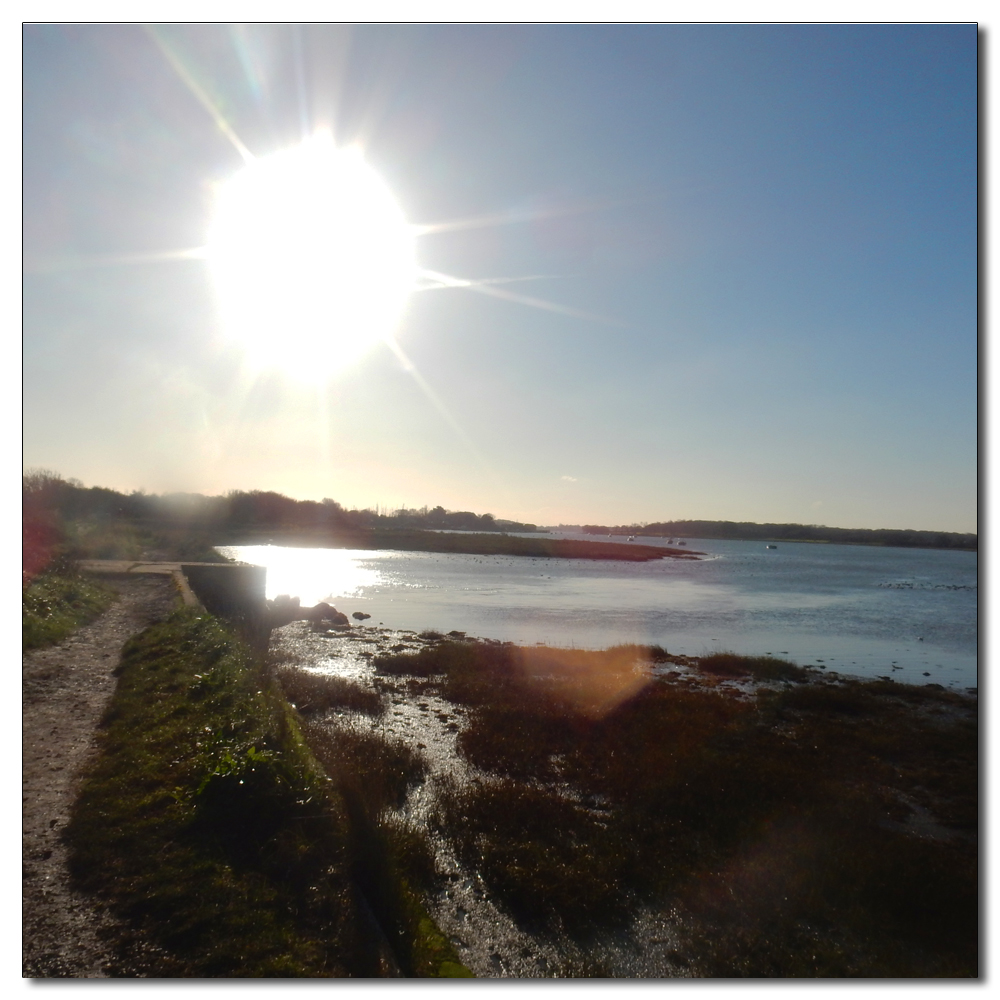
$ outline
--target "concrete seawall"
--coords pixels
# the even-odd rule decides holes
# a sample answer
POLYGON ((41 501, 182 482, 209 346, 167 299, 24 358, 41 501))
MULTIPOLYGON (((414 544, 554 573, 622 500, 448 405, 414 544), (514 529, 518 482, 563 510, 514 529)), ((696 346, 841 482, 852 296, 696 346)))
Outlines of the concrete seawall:
POLYGON ((266 584, 266 567, 242 564, 181 563, 180 568, 192 590, 204 607, 212 614, 226 618, 253 616, 264 617, 266 610, 265 594, 266 584))
POLYGON ((82 560, 80 568, 91 573, 139 575, 146 574, 173 576, 186 606, 200 606, 234 626, 247 639, 256 644, 267 641, 269 627, 266 600, 266 567, 245 564, 194 562, 149 562, 118 560, 82 560))

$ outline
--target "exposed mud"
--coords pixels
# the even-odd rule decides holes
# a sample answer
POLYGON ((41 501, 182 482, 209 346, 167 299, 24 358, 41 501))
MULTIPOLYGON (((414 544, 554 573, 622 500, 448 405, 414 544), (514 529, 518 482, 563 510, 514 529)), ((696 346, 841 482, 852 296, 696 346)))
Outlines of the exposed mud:
MULTIPOLYGON (((373 625, 326 631, 298 621, 271 633, 271 651, 277 660, 295 662, 300 668, 349 678, 381 690, 390 703, 385 714, 375 720, 344 710, 330 713, 329 724, 368 727, 386 737, 400 739, 423 755, 429 764, 428 778, 412 790, 401 812, 404 817, 428 827, 442 888, 427 901, 429 911, 455 948, 463 964, 481 978, 549 978, 599 974, 617 977, 670 978, 690 976, 690 971, 677 961, 678 923, 675 913, 638 908, 630 927, 592 942, 585 952, 565 934, 536 934, 524 929, 492 899, 480 876, 464 868, 448 842, 430 824, 440 782, 491 780, 466 761, 457 748, 457 738, 466 721, 466 709, 439 696, 434 682, 419 678, 377 676, 370 660, 379 653, 416 651, 441 639, 373 625)), ((697 675, 691 670, 691 683, 697 683, 697 675)))
MULTIPOLYGON (((342 710, 328 715, 329 724, 365 727, 404 741, 429 761, 428 779, 413 789, 402 811, 409 819, 429 825, 441 888, 428 902, 428 908, 466 966, 483 978, 575 976, 670 978, 698 975, 677 952, 684 928, 675 910, 637 908, 629 928, 591 942, 585 955, 567 936, 530 934, 491 899, 482 879, 462 866, 448 842, 430 824, 440 782, 490 780, 467 763, 455 745, 466 720, 466 709, 443 698, 431 680, 401 676, 377 676, 371 661, 379 653, 417 650, 442 638, 372 625, 324 629, 302 621, 274 630, 271 637, 272 658, 312 671, 334 673, 378 689, 389 703, 385 714, 376 719, 342 710)), ((122 598, 102 617, 56 646, 26 654, 23 661, 24 690, 24 915, 23 976, 32 978, 144 976, 165 961, 92 900, 72 890, 60 834, 67 821, 81 771, 93 752, 97 724, 114 687, 114 672, 124 640, 168 613, 177 593, 168 577, 130 577, 115 579, 122 598)), ((715 689, 737 699, 751 698, 755 690, 780 684, 706 675, 680 657, 652 668, 666 683, 715 689)), ((918 804, 910 803, 907 831, 921 838, 946 839, 955 836, 918 804)), ((917 710, 944 715, 971 711, 966 706, 936 705, 917 710)))
POLYGON ((122 576, 108 579, 119 590, 119 600, 96 620, 54 646, 27 652, 23 657, 22 745, 23 749, 22 799, 23 899, 22 975, 26 978, 100 978, 141 975, 151 950, 95 901, 71 888, 66 849, 62 837, 79 785, 80 774, 95 751, 97 725, 116 684, 113 672, 119 662, 121 648, 128 638, 169 613, 177 593, 168 576, 122 576))

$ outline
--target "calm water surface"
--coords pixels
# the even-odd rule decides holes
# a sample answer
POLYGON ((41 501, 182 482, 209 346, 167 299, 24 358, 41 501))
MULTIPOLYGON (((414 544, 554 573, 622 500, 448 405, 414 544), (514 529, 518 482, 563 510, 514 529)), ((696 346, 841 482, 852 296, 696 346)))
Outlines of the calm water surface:
MULTIPOLYGON (((780 542, 775 550, 761 542, 688 540, 688 548, 706 553, 700 561, 666 559, 643 563, 265 546, 228 547, 219 550, 232 557, 268 567, 268 598, 284 593, 299 596, 304 606, 324 600, 346 612, 365 611, 389 627, 409 629, 461 630, 471 635, 518 642, 597 648, 625 642, 658 643, 674 653, 700 655, 722 649, 748 654, 768 653, 846 673, 888 677, 912 683, 934 682, 961 688, 977 685, 977 553, 780 542)), ((661 539, 639 539, 644 544, 659 544, 661 539)), ((561 532, 560 537, 593 537, 561 532)))

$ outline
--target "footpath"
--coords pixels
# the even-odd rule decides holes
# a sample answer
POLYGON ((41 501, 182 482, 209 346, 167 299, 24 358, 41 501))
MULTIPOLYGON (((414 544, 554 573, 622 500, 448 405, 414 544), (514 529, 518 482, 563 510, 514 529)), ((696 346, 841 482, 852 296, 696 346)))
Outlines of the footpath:
POLYGON ((79 786, 80 773, 94 754, 97 726, 115 686, 114 672, 126 639, 168 614, 177 595, 171 572, 129 571, 135 564, 125 564, 113 581, 121 596, 107 612, 56 645, 23 654, 22 748, 22 836, 23 888, 22 975, 27 978, 100 978, 141 975, 149 948, 89 898, 72 890, 62 836, 79 786))

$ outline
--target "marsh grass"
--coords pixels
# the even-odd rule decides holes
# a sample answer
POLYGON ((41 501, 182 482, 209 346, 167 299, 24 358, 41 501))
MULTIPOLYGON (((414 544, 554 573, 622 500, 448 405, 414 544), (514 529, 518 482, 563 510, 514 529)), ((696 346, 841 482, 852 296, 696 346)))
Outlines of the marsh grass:
MULTIPOLYGON (((675 906, 684 916, 683 954, 697 974, 715 976, 975 976, 977 972, 977 716, 974 701, 951 692, 884 682, 821 679, 787 661, 722 653, 697 664, 708 677, 797 682, 742 698, 715 688, 640 675, 644 682, 594 712, 594 701, 566 696, 567 677, 592 685, 592 668, 537 675, 523 669, 535 652, 502 645, 444 643, 389 662, 389 673, 431 678, 446 696, 468 707, 468 724, 457 742, 463 755, 490 778, 445 789, 436 820, 466 865, 479 872, 498 901, 526 926, 570 933, 581 942, 627 918, 637 902, 675 906), (921 829, 913 805, 926 810, 937 826, 921 829)), ((628 675, 620 666, 629 657, 642 661, 641 648, 605 660, 613 679, 628 675)))
POLYGON ((384 737, 381 733, 343 724, 334 725, 313 720, 305 724, 306 739, 345 801, 350 821, 352 872, 406 975, 424 977, 464 978, 472 975, 459 961, 455 950, 430 918, 421 896, 436 887, 434 855, 426 829, 397 815, 410 789, 424 780, 429 769, 425 758, 402 741, 384 737))
POLYGON ((583 937, 596 925, 608 926, 625 921, 629 915, 628 898, 620 886, 621 862, 603 824, 587 810, 549 791, 507 777, 461 787, 453 782, 442 791, 434 821, 437 828, 453 840, 461 858, 484 878, 491 890, 522 925, 534 931, 564 930, 583 937))
POLYGON ((379 527, 331 531, 325 528, 316 530, 288 530, 273 526, 265 531, 230 528, 228 542, 235 545, 254 544, 263 539, 273 539, 284 545, 309 547, 331 545, 354 549, 389 549, 412 551, 547 558, 629 561, 648 561, 669 558, 695 559, 704 554, 694 550, 670 549, 658 546, 510 535, 498 532, 441 532, 430 530, 379 527))
POLYGON ((343 709, 378 718, 386 712, 386 701, 381 693, 356 681, 327 674, 317 673, 286 664, 276 670, 275 675, 288 701, 303 715, 311 715, 335 709, 343 709))
POLYGON ((358 917, 351 881, 347 823, 342 805, 316 766, 278 689, 268 681, 245 647, 209 616, 182 610, 130 640, 124 648, 117 689, 102 724, 98 755, 86 776, 66 834, 71 851, 71 871, 79 887, 105 899, 120 916, 140 926, 166 955, 145 974, 190 977, 305 977, 374 974, 377 959, 358 917))
POLYGON ((336 785, 355 797, 370 818, 376 819, 384 810, 403 806, 409 788, 425 779, 428 764, 423 757, 401 740, 386 738, 377 732, 348 725, 330 725, 317 721, 308 721, 304 726, 304 733, 311 749, 336 785))
POLYGON ((729 652, 721 652, 709 656, 701 657, 698 661, 698 666, 701 671, 718 676, 739 678, 750 677, 758 681, 781 680, 804 682, 810 677, 809 671, 791 662, 768 656, 742 656, 729 652))
POLYGON ((36 648, 57 642, 82 625, 94 619, 113 603, 116 593, 112 587, 74 571, 68 564, 61 572, 44 573, 34 578, 22 591, 22 643, 24 649, 36 648))

